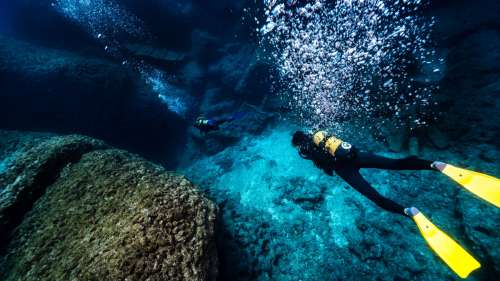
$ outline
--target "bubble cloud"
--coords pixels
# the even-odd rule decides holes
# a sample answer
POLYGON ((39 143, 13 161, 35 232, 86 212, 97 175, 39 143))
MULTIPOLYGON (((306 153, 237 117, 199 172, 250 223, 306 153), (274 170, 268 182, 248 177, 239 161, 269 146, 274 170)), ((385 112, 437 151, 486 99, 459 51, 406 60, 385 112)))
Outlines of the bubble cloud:
POLYGON ((181 116, 185 116, 188 110, 188 103, 185 94, 182 90, 176 88, 169 83, 165 73, 156 69, 151 69, 143 68, 140 72, 143 78, 150 87, 151 87, 152 91, 158 95, 158 99, 170 109, 173 112, 181 116))
POLYGON ((117 3, 111 0, 55 0, 52 4, 53 7, 66 17, 79 24, 83 27, 95 38, 102 41, 106 41, 108 45, 112 45, 112 41, 117 39, 118 36, 127 36, 140 38, 144 36, 145 32, 142 21, 133 14, 124 9, 117 3))
POLYGON ((122 61, 123 67, 129 67, 140 73, 141 76, 157 97, 159 101, 166 105, 170 110, 183 117, 186 112, 188 104, 183 92, 174 87, 168 82, 167 75, 163 72, 139 60, 127 56, 123 54, 122 49, 127 39, 134 38, 144 39, 151 36, 140 19, 122 7, 116 2, 112 0, 57 0, 52 3, 52 7, 69 19, 75 22, 84 28, 88 33, 102 44, 104 51, 113 57, 122 61))
POLYGON ((423 122, 418 119, 419 111, 430 103, 430 99, 435 85, 415 80, 410 70, 415 65, 425 64, 436 53, 431 50, 432 44, 430 34, 434 20, 423 17, 420 13, 425 4, 418 0, 408 0, 388 1, 384 0, 288 1, 266 0, 264 4, 265 8, 265 21, 259 31, 261 38, 261 46, 268 51, 270 58, 276 65, 280 74, 279 80, 283 99, 305 124, 310 125, 336 127, 339 121, 356 116, 372 116, 378 114, 390 114, 401 122, 411 121, 412 125, 418 125, 423 122))

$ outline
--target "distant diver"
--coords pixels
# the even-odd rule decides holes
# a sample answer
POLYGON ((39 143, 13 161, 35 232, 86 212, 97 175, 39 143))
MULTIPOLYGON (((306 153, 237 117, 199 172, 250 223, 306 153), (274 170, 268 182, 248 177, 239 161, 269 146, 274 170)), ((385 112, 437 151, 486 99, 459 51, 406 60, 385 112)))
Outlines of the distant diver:
POLYGON ((441 162, 434 162, 413 157, 398 159, 393 159, 366 152, 360 151, 353 146, 324 131, 318 131, 310 134, 302 131, 296 131, 292 139, 292 145, 298 150, 301 157, 312 161, 319 168, 332 177, 334 172, 360 193, 385 210, 412 218, 417 225, 422 235, 430 246, 445 263, 462 278, 466 278, 471 272, 480 267, 480 263, 456 242, 432 223, 415 207, 406 208, 390 199, 379 194, 360 174, 360 168, 371 168, 393 170, 431 170, 440 171, 474 194, 500 208, 500 180, 491 176, 463 169, 441 162))
POLYGON ((201 134, 206 134, 213 131, 217 131, 220 130, 220 126, 225 123, 232 122, 236 120, 240 119, 244 117, 246 113, 244 112, 238 112, 226 117, 211 118, 199 117, 197 118, 193 126, 199 130, 201 134))

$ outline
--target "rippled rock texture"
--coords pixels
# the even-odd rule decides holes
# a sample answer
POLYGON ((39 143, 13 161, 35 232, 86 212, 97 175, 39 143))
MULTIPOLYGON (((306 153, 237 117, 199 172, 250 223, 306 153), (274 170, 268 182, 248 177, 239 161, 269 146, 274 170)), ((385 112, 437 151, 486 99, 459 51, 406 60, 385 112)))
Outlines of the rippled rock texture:
MULTIPOLYGON (((2 241, 3 248, 0 263, 0 279, 5 280, 209 280, 215 280, 217 272, 214 234, 215 230, 216 206, 203 196, 191 183, 181 176, 167 172, 162 168, 124 151, 109 148, 102 142, 79 136, 53 137, 47 136, 33 140, 21 135, 27 141, 17 138, 15 147, 22 148, 9 162, 5 171, 1 175, 0 220, 3 234, 5 224, 10 231, 2 241), (20 204, 26 208, 17 208, 20 204)), ((11 133, 2 132, 2 144, 7 139, 13 140, 11 133)), ((3 151, 3 158, 13 153, 3 151)))

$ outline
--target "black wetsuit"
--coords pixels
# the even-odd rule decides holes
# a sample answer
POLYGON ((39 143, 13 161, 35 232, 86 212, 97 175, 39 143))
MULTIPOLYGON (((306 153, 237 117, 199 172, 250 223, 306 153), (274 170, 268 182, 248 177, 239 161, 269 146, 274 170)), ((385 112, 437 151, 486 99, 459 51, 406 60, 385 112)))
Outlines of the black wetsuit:
POLYGON ((360 152, 353 148, 353 155, 348 159, 336 159, 327 152, 313 144, 311 140, 311 145, 301 145, 299 152, 302 158, 312 160, 317 167, 322 169, 329 175, 333 176, 333 171, 359 192, 375 203, 380 207, 388 211, 399 214, 405 215, 403 206, 390 199, 383 196, 379 193, 364 179, 360 173, 360 169, 365 168, 370 168, 394 170, 432 170, 431 165, 432 161, 425 160, 415 157, 411 157, 400 159, 393 159, 380 156, 366 152, 360 152))

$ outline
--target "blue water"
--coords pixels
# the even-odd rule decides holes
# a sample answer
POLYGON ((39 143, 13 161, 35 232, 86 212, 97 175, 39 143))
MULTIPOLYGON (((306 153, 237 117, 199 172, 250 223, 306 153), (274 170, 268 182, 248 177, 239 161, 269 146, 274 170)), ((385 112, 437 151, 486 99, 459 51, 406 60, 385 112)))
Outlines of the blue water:
POLYGON ((7 168, 7 164, 5 160, 3 158, 2 161, 0 163, 0 173, 1 173, 5 172, 7 168))
MULTIPOLYGON (((411 222, 381 210, 337 177, 329 177, 316 168, 311 163, 300 158, 289 144, 290 136, 293 132, 290 128, 279 126, 265 132, 259 136, 247 139, 213 156, 198 161, 183 171, 222 206, 223 251, 222 276, 228 280, 297 280, 297 275, 306 280, 362 280, 396 278, 403 280, 413 280, 416 271, 420 277, 441 279, 452 278, 443 265, 429 250, 411 222)), ((420 210, 433 218, 434 222, 453 234, 466 240, 462 234, 462 223, 468 223, 478 215, 474 210, 463 210, 462 206, 476 200, 465 194, 457 194, 457 187, 447 179, 430 172, 398 172, 367 170, 362 173, 380 193, 405 204, 419 206, 420 210), (455 216, 456 211, 468 213, 472 216, 462 221, 455 216)), ((484 202, 474 202, 477 212, 486 212, 493 220, 499 212, 484 202)), ((498 172, 498 163, 485 164, 469 159, 468 163, 473 163, 485 171, 498 172)), ((387 157, 405 157, 406 153, 394 153, 384 149, 377 152, 387 157)), ((458 159, 457 151, 441 152, 442 159, 458 159)), ((420 156, 432 159, 433 152, 421 152, 420 156)), ((367 148, 376 148, 370 144, 367 148)))
MULTIPOLYGON (((425 159, 439 160, 500 177, 500 97, 500 33, 498 29, 500 5, 497 1, 367 0, 300 0, 296 1, 268 0, 144 0, 0 1, 0 129, 87 135, 132 152, 185 175, 219 206, 217 244, 219 259, 219 280, 455 280, 456 276, 428 247, 411 220, 383 211, 337 176, 329 176, 299 155, 290 142, 294 130, 328 129, 360 149, 393 158, 415 155, 425 159), (218 131, 202 134, 193 125, 198 116, 220 119, 238 112, 246 112, 242 118, 223 124, 218 131)), ((500 272, 499 210, 475 197, 442 175, 430 172, 367 170, 362 174, 382 194, 407 206, 416 206, 481 261, 483 267, 469 280, 493 280, 500 272)), ((15 156, 0 155, 0 175, 6 171, 15 156)))

